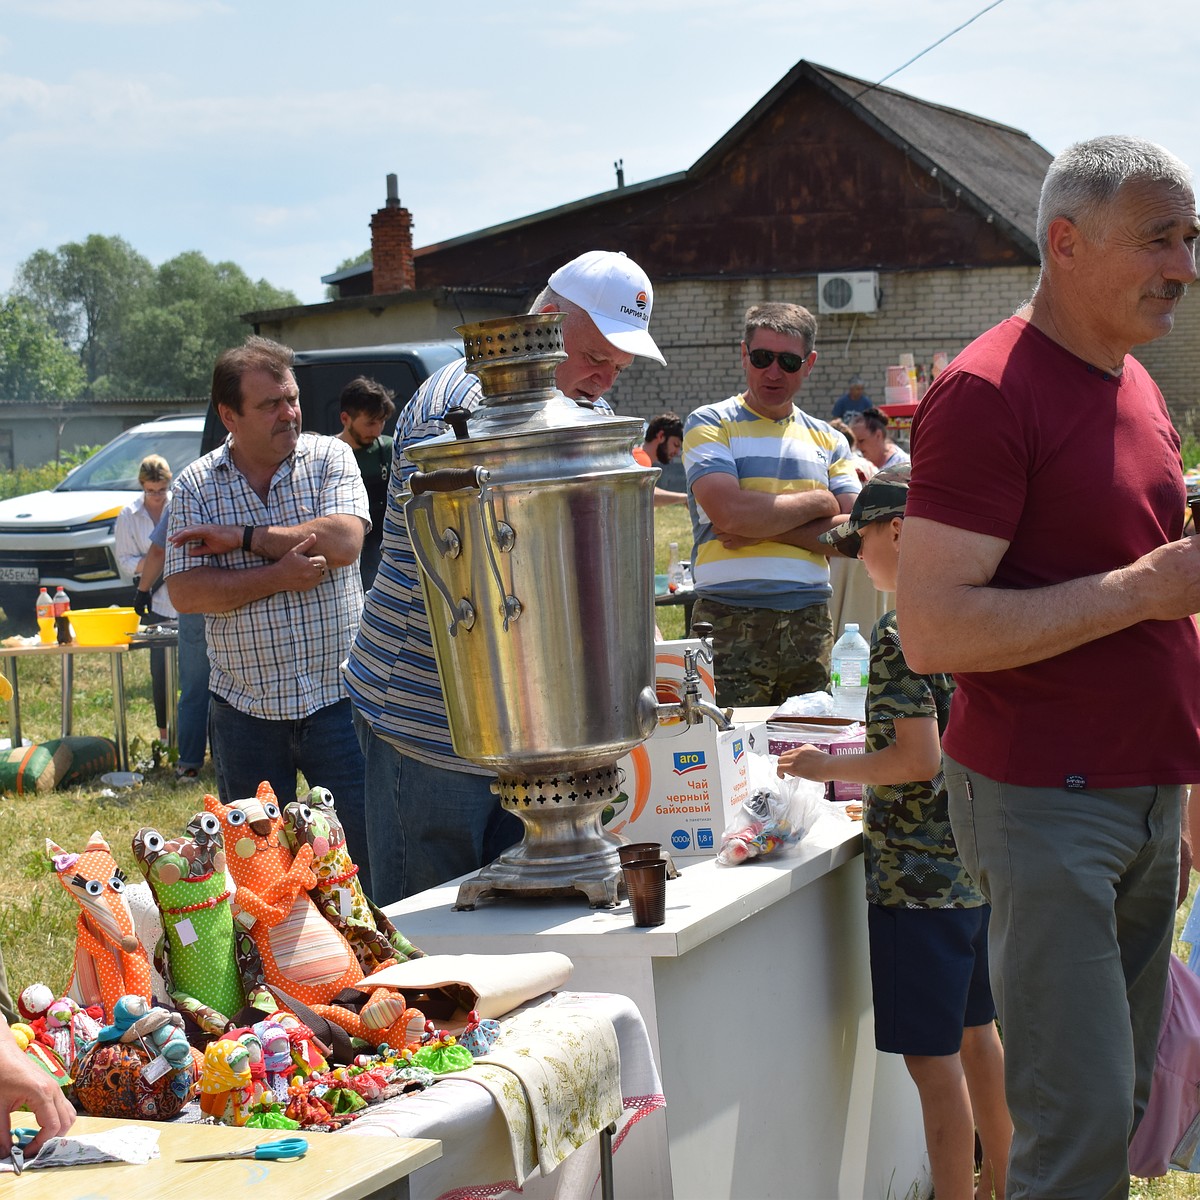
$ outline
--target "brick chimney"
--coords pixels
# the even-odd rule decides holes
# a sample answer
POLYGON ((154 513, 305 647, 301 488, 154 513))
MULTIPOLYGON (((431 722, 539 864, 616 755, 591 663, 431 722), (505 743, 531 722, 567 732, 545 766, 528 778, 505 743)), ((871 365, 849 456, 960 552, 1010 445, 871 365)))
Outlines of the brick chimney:
POLYGON ((412 221, 410 212, 399 204, 397 175, 387 174, 387 203, 371 217, 371 233, 373 294, 391 293, 415 289, 415 272, 412 237, 412 221))

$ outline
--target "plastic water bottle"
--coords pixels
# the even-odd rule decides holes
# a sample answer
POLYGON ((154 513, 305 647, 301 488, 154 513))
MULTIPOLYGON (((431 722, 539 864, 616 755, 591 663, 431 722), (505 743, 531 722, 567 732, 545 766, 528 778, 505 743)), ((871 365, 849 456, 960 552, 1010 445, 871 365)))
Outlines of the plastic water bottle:
POLYGON ((869 669, 870 647, 860 634, 857 623, 847 623, 841 636, 833 647, 831 659, 832 684, 835 714, 864 720, 869 669))
POLYGON ((60 585, 54 594, 52 602, 55 621, 56 635, 58 644, 69 644, 72 639, 69 617, 70 603, 68 595, 60 585))
POLYGON ((56 641, 55 632, 55 618, 53 601, 46 587, 41 587, 35 602, 36 617, 39 630, 40 639, 43 644, 52 644, 56 641))
POLYGON ((668 591, 673 593, 680 589, 684 580, 684 574, 678 551, 678 543, 672 541, 669 545, 669 562, 667 572, 668 591))

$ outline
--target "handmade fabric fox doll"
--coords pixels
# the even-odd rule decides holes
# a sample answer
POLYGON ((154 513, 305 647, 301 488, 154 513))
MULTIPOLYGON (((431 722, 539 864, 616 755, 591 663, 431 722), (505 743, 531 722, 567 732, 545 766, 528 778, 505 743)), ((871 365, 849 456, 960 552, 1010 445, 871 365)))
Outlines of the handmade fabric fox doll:
POLYGON ((150 963, 135 934, 132 914, 123 894, 126 880, 100 831, 95 831, 82 854, 69 853, 47 838, 46 850, 61 885, 80 907, 73 972, 66 994, 82 1006, 101 1004, 106 1021, 112 1022, 115 1005, 123 995, 135 994, 151 1000, 150 963))
POLYGON ((344 831, 335 809, 332 793, 320 786, 310 790, 307 803, 297 800, 285 806, 283 834, 293 855, 305 843, 313 849, 313 870, 318 882, 310 895, 321 914, 336 927, 351 945, 365 974, 369 975, 396 962, 424 956, 424 952, 413 946, 395 927, 382 911, 365 896, 357 876, 359 871, 347 851, 344 831))
POLYGON ((266 989, 261 960, 254 942, 245 931, 235 927, 230 906, 231 894, 225 871, 225 853, 220 821, 209 812, 199 812, 188 823, 185 836, 167 840, 157 829, 144 827, 133 837, 132 850, 159 908, 164 932, 154 950, 154 966, 163 978, 171 1000, 206 1033, 218 1035, 225 1031, 232 1017, 247 1004, 270 1011, 277 1003, 266 989))
POLYGON ((408 1045, 410 1023, 416 1031, 422 1023, 420 1011, 408 1008, 401 993, 386 989, 376 989, 359 1014, 331 1003, 344 989, 354 987, 364 978, 361 966, 344 937, 321 916, 307 892, 317 884, 311 868, 313 853, 311 846, 301 844, 294 859, 284 840, 282 815, 269 784, 262 783, 255 799, 242 799, 225 806, 210 794, 204 797, 205 808, 221 821, 229 851, 228 866, 236 884, 236 919, 247 928, 259 949, 267 983, 285 1006, 291 997, 312 1008, 318 1015, 374 1046, 385 1042, 396 1050, 408 1045))

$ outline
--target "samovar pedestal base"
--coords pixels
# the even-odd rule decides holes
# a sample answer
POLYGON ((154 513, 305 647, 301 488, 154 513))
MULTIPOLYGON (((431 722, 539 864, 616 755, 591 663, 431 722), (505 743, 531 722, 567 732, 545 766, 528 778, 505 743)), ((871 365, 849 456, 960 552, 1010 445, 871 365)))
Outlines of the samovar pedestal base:
POLYGON ((620 791, 622 775, 613 762, 581 770, 561 770, 526 776, 500 776, 492 786, 505 809, 520 818, 525 828, 524 839, 460 886, 454 909, 471 910, 482 897, 568 898, 584 896, 592 907, 616 906, 624 886, 618 850, 621 840, 602 830, 601 813, 620 791))
POLYGON ((454 910, 473 910, 480 899, 495 897, 540 899, 549 898, 577 898, 581 894, 593 908, 612 907, 618 904, 623 888, 623 879, 619 859, 614 851, 611 862, 577 862, 572 865, 546 866, 540 869, 538 864, 523 859, 518 863, 506 862, 503 856, 460 885, 454 910))

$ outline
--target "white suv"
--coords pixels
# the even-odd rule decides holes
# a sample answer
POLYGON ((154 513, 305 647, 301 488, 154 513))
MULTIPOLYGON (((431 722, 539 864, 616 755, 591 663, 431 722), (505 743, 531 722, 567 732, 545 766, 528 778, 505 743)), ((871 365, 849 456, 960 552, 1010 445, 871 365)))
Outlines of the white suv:
POLYGON ((166 417, 130 428, 72 471, 54 489, 0 501, 0 599, 10 626, 33 629, 37 587, 64 587, 75 609, 132 603, 132 582, 122 576, 115 560, 113 531, 117 514, 141 490, 137 478, 140 462, 149 454, 159 454, 168 461, 174 476, 199 455, 204 419, 203 415, 166 417))

